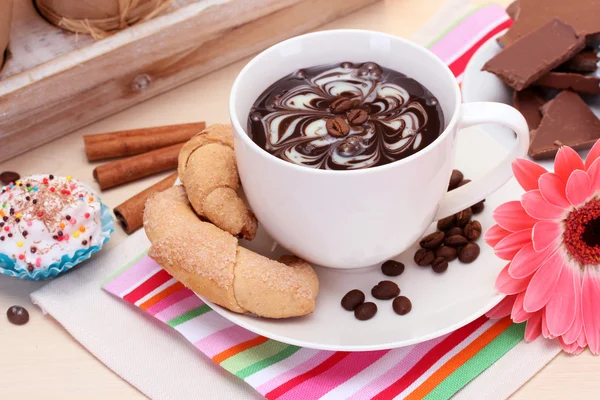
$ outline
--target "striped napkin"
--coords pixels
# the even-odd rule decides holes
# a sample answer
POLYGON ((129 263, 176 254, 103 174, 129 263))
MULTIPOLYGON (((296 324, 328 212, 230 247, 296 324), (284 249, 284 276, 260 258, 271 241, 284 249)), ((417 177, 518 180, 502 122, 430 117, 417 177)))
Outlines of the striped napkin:
MULTIPOLYGON (((268 399, 390 399, 394 398, 417 399, 448 399, 479 376, 482 381, 494 381, 484 371, 516 346, 523 346, 524 324, 511 324, 509 319, 491 321, 484 316, 448 335, 416 345, 392 350, 353 353, 324 351, 297 347, 262 337, 233 324, 213 311, 192 292, 174 279, 144 253, 105 284, 103 289, 141 309, 179 332, 199 350, 226 370, 243 380, 268 399)), ((473 10, 429 44, 429 48, 448 64, 459 81, 470 57, 488 39, 509 26, 511 22, 502 7, 492 5, 473 10)), ((534 374, 547 360, 534 369, 524 372, 525 376, 510 386, 513 390, 534 374)), ((518 366, 518 362, 514 360, 503 368, 518 366)), ((498 390, 495 396, 503 396, 511 393, 498 390)))

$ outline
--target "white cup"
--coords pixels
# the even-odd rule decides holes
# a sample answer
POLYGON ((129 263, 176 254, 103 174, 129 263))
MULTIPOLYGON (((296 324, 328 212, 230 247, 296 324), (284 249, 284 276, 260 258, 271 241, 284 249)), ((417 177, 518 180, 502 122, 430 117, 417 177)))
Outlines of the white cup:
POLYGON ((249 204, 262 225, 277 242, 298 256, 319 265, 335 268, 358 268, 380 263, 404 251, 420 238, 431 223, 468 207, 494 192, 512 176, 511 161, 526 154, 529 142, 529 131, 523 116, 514 108, 498 103, 478 103, 462 104, 458 84, 448 67, 430 51, 409 41, 388 34, 359 30, 331 30, 302 35, 277 44, 259 54, 244 67, 233 84, 230 96, 230 112, 234 131, 235 149, 240 176, 249 204), (407 158, 382 166, 357 170, 336 171, 316 169, 294 164, 275 157, 256 145, 247 134, 248 115, 252 105, 262 92, 274 82, 298 69, 344 61, 357 62, 371 61, 411 77, 431 91, 441 105, 445 121, 445 130, 432 144, 407 158), (456 136, 460 129, 484 123, 496 123, 512 129, 516 134, 517 144, 503 161, 483 177, 448 193, 447 188, 454 163, 456 136))

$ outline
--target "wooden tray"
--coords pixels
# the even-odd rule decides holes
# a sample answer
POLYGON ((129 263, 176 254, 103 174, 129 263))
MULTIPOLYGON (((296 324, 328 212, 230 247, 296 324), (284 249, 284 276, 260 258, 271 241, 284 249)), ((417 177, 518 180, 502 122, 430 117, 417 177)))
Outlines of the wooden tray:
POLYGON ((88 36, 69 33, 51 25, 38 15, 30 0, 16 0, 14 6, 13 21, 7 62, 0 72, 0 162, 7 159, 217 69, 261 50, 282 40, 310 30, 378 0, 177 0, 167 12, 149 21, 136 25, 100 41, 95 41, 88 36))

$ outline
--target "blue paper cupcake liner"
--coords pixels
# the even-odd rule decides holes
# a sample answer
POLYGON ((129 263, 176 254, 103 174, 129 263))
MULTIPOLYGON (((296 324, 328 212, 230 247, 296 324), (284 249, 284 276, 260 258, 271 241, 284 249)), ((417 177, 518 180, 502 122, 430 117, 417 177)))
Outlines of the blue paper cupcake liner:
POLYGON ((54 263, 45 268, 34 269, 31 273, 26 269, 17 269, 15 263, 11 258, 4 254, 0 254, 0 273, 22 279, 29 280, 33 280, 37 281, 52 278, 86 260, 101 249, 105 243, 109 242, 110 235, 114 230, 113 223, 114 219, 110 212, 109 208, 102 204, 101 208, 102 240, 102 244, 91 246, 87 248, 77 250, 72 256, 64 255, 59 262, 54 263))

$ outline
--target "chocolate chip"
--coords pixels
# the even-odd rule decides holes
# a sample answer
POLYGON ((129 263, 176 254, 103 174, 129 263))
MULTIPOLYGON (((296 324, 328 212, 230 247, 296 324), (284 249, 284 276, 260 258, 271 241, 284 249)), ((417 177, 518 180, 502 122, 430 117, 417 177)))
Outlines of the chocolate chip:
POLYGON ((458 257, 460 262, 465 263, 470 263, 476 260, 480 253, 480 247, 475 243, 469 243, 462 247, 459 251, 458 257))
POLYGON ((452 172, 448 188, 448 192, 456 188, 461 181, 463 180, 464 176, 462 172, 458 170, 454 169, 452 172))
POLYGON ((365 297, 364 293, 357 289, 353 289, 346 294, 341 300, 341 304, 343 308, 349 311, 354 311, 360 304, 364 303, 365 297))
POLYGON ((458 247, 466 245, 468 241, 464 236, 460 235, 454 235, 448 237, 444 240, 444 244, 447 246, 458 247))
POLYGON ((4 236, 0 236, 0 241, 4 241, 5 239, 5 237, 4 236))
POLYGON ((70 220, 71 218, 71 216, 69 215, 67 215, 65 216, 66 220, 70 220))
POLYGON ((388 300, 394 298, 400 294, 400 289, 396 283, 388 280, 383 280, 385 281, 380 281, 377 285, 372 288, 371 293, 374 298, 381 300, 388 300))
POLYGON ((472 181, 469 179, 464 179, 455 187, 457 188, 465 185, 470 182, 472 181))
POLYGON ((362 321, 371 319, 377 312, 377 307, 375 303, 371 302, 365 302, 357 307, 354 311, 354 314, 357 319, 362 321))
POLYGON ((26 187, 30 187, 32 185, 30 183, 26 183, 26 187))
POLYGON ((387 276, 397 276, 403 273, 405 268, 404 264, 400 262, 393 260, 389 260, 385 262, 384 262, 381 267, 382 273, 387 276))
POLYGON ((465 226, 464 231, 464 236, 470 241, 474 241, 478 239, 481 235, 482 231, 482 227, 479 221, 474 220, 470 222, 465 226))
POLYGON ((34 269, 32 264, 28 264, 28 268, 27 268, 29 272, 33 272, 34 269))
POLYGON ((455 226, 455 217, 456 216, 452 215, 450 216, 442 219, 437 222, 437 229, 442 231, 446 231, 450 229, 455 226))
POLYGON ((57 235, 53 235, 53 239, 56 240, 58 239, 58 236, 57 235))
POLYGON ((20 179, 20 175, 18 173, 11 171, 5 171, 1 173, 0 174, 0 182, 4 185, 8 185, 15 182, 20 179))
POLYGON ((485 199, 471 206, 471 211, 472 209, 473 214, 477 214, 481 213, 484 209, 484 205, 485 199))
POLYGON ((37 249, 35 246, 31 246, 30 249, 31 253, 36 253, 37 249))
POLYGON ((32 203, 35 204, 37 204, 37 199, 33 199, 32 203))
POLYGON ((444 232, 438 231, 425 236, 420 242, 420 246, 423 248, 428 249, 436 249, 436 248, 440 247, 444 240, 445 236, 444 232))
POLYGON ((411 302, 407 297, 403 296, 399 296, 394 299, 392 305, 394 312, 395 312, 400 315, 404 315, 410 312, 412 308, 412 304, 411 302))
POLYGON ((10 215, 14 215, 14 208, 10 208, 9 213, 10 215))
POLYGON ((348 114, 348 120, 350 124, 351 125, 358 126, 363 124, 368 120, 369 116, 367 112, 363 109, 352 109, 348 114))
POLYGON ((4 216, 3 218, 3 222, 4 220, 5 222, 8 220, 8 216, 4 216))
POLYGON ((88 241, 87 240, 83 240, 82 242, 82 246, 83 244, 84 246, 88 244, 88 241))
POLYGON ((25 237, 29 234, 27 230, 24 230, 22 233, 23 237, 25 237))
POLYGON ((449 246, 442 246, 435 251, 435 254, 436 258, 443 257, 446 261, 450 262, 456 259, 458 255, 458 252, 456 248, 449 246))
POLYGON ((456 214, 456 225, 462 228, 464 228, 469 221, 470 221, 472 216, 472 212, 470 208, 464 209, 466 210, 461 211, 456 214))
POLYGON ((336 118, 331 118, 326 121, 326 128, 329 134, 334 137, 339 138, 346 136, 349 133, 350 129, 349 125, 345 122, 343 118, 339 117, 334 117, 336 118))
POLYGON ((15 218, 15 222, 18 223, 20 222, 20 218, 15 218))
POLYGON ((10 307, 7 311, 7 317, 10 322, 15 325, 22 325, 26 324, 29 320, 29 315, 28 311, 24 308, 20 306, 14 306, 10 307))
POLYGON ((452 227, 452 228, 445 232, 447 237, 457 235, 462 235, 463 233, 463 229, 459 227, 452 227))
POLYGON ((432 263, 432 268, 434 272, 438 273, 442 273, 446 271, 448 267, 448 261, 443 257, 437 257, 432 263))
POLYGON ((7 235, 9 238, 13 237, 13 234, 9 232, 7 235))
POLYGON ((27 196, 25 197, 26 201, 30 201, 30 196, 27 196))
POLYGON ((49 177, 50 180, 54 179, 54 175, 50 174, 49 177))
POLYGON ((418 249, 414 256, 414 260, 417 265, 422 266, 429 266, 434 259, 435 259, 435 255, 433 251, 432 250, 424 249, 418 249))
POLYGON ((346 97, 340 97, 331 103, 330 108, 331 112, 335 114, 341 114, 346 112, 352 109, 357 103, 357 101, 346 97))

